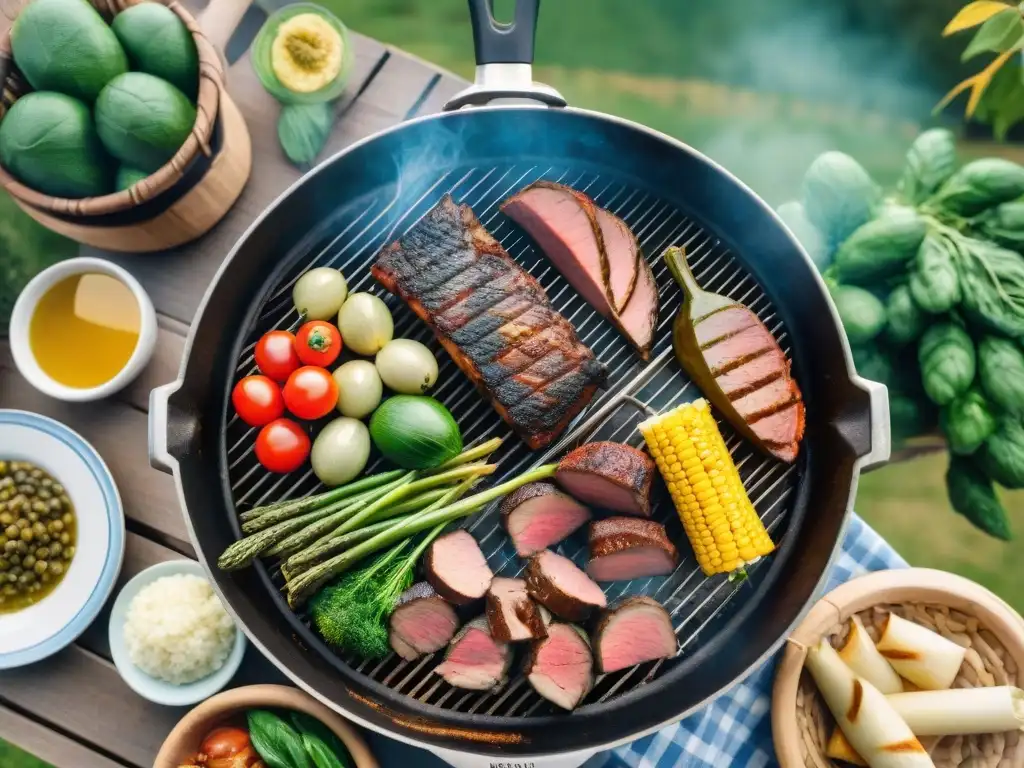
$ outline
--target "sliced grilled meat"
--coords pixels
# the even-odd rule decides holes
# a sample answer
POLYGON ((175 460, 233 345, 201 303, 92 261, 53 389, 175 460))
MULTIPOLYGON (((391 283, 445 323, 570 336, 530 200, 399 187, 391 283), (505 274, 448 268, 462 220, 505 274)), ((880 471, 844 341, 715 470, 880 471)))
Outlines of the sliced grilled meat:
POLYGON ((424 562, 426 577, 431 586, 446 600, 456 605, 464 605, 484 597, 491 582, 493 575, 478 544, 471 534, 461 529, 442 535, 430 544, 424 562))
POLYGON ((453 637, 459 625, 457 616, 451 605, 442 599, 428 583, 420 582, 407 589, 400 597, 389 621, 389 638, 392 649, 403 659, 413 660, 423 655, 435 652, 445 647, 453 637))
POLYGON ((500 508, 504 526, 520 556, 527 557, 556 544, 571 534, 590 519, 590 513, 588 509, 550 483, 537 482, 524 485, 504 498, 500 508))
POLYGON ((666 575, 672 572, 678 563, 678 551, 667 536, 664 526, 653 521, 627 517, 612 517, 591 523, 589 533, 589 547, 590 559, 587 565, 587 573, 597 582, 623 580, 666 575))
POLYGON ((622 220, 597 206, 588 196, 567 186, 547 181, 537 181, 502 203, 502 211, 525 229, 573 287, 599 312, 612 322, 637 349, 644 360, 648 358, 657 321, 658 295, 652 272, 635 237, 622 220))
POLYGON ((668 612, 654 599, 644 596, 629 598, 603 612, 594 633, 592 643, 597 660, 599 670, 604 673, 614 672, 644 662, 674 656, 677 650, 677 642, 668 612))
POLYGON ((582 621, 588 618, 595 609, 603 607, 608 603, 602 589, 570 560, 549 550, 532 556, 525 570, 525 578, 529 595, 559 617, 571 621, 582 621))
POLYGON ((596 442, 586 444, 570 452, 561 460, 556 476, 557 483, 576 499, 586 504, 605 508, 625 514, 647 517, 651 515, 650 494, 656 465, 647 454, 628 445, 611 442, 596 442))
POLYGON ((515 642, 543 638, 547 635, 546 623, 539 606, 528 596, 525 580, 495 577, 492 582, 488 591, 486 601, 487 616, 491 633, 495 640, 502 642, 515 642))
POLYGON ((589 640, 583 630, 571 624, 555 623, 549 627, 547 637, 532 643, 525 670, 529 682, 540 695, 563 709, 572 710, 580 704, 593 687, 593 657, 589 640))
POLYGON ((433 670, 447 682, 456 687, 471 690, 495 690, 501 688, 507 681, 513 653, 509 645, 495 641, 491 635, 487 619, 481 615, 465 625, 455 636, 450 643, 443 662, 433 670))
POLYGON ((579 339, 570 323, 553 309, 541 285, 509 257, 499 243, 483 227, 467 205, 456 205, 448 194, 400 240, 381 250, 371 274, 389 291, 401 297, 416 314, 429 325, 445 349, 514 431, 534 450, 545 446, 561 433, 606 381, 606 369, 579 339))

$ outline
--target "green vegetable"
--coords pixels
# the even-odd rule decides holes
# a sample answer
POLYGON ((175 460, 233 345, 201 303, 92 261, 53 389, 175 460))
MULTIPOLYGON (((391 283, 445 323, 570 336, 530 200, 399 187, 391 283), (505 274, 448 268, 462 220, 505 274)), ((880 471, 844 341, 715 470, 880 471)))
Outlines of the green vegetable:
POLYGON ((195 41, 182 19, 165 5, 154 2, 141 2, 118 13, 111 24, 113 31, 123 47, 134 70, 144 72, 163 79, 175 86, 194 101, 198 93, 199 79, 199 62, 195 41))
POLYGON ((996 495, 992 482, 971 458, 952 456, 946 477, 948 495, 953 509, 965 517, 976 527, 992 536, 1004 540, 1009 540, 1011 535, 1007 513, 996 495))
POLYGON ((1008 489, 1024 489, 1024 426, 1018 417, 1004 416, 1000 421, 996 430, 987 441, 980 454, 981 466, 993 480, 1008 489))
POLYGON ((918 252, 909 281, 909 289, 916 305, 931 314, 941 314, 949 311, 961 302, 961 291, 956 259, 956 246, 947 238, 935 235, 929 235, 924 240, 918 252))
POLYGON ((1019 252, 1024 251, 1024 200, 1015 200, 997 206, 985 212, 976 220, 974 227, 980 238, 991 241, 1006 248, 1019 252))
POLYGON ((782 204, 777 209, 778 215, 804 248, 819 271, 823 271, 830 266, 832 253, 825 238, 821 232, 808 218, 803 204, 797 201, 791 201, 782 204))
POLYGON ((900 185, 900 190, 904 199, 911 204, 919 204, 932 194, 955 172, 957 165, 955 138, 950 130, 937 128, 924 131, 915 139, 907 153, 905 166, 900 185))
POLYGON ((974 345, 969 335, 960 327, 951 323, 942 323, 933 326, 927 330, 919 342, 918 359, 922 375, 922 383, 926 393, 932 401, 941 406, 949 405, 957 397, 967 392, 974 380, 976 371, 976 357, 974 345))
POLYGON ((289 104, 282 107, 278 122, 278 135, 280 143, 285 154, 291 162, 297 165, 311 165, 326 145, 335 119, 333 107, 328 101, 314 104, 289 104))
POLYGON ((885 327, 886 321, 885 308, 881 301, 868 291, 854 286, 840 285, 831 292, 835 305, 851 344, 855 345, 867 343, 878 336, 885 327))
POLYGON ((1024 167, 1010 161, 999 158, 987 158, 974 161, 963 166, 949 178, 928 202, 930 208, 963 216, 973 216, 985 210, 1024 195, 1024 167))
POLYGON ((196 109, 183 92, 164 80, 141 72, 129 72, 113 79, 103 90, 97 99, 95 109, 95 121, 99 138, 108 152, 124 164, 152 173, 168 162, 179 150, 192 131, 196 118, 196 109))
POLYGON ((940 424, 952 452, 961 455, 971 455, 980 448, 996 429, 996 421, 984 396, 978 390, 972 390, 955 399, 942 411, 940 424))
POLYGON ((892 434, 899 440, 918 436, 925 433, 934 426, 934 408, 930 402, 922 399, 899 394, 890 394, 890 417, 892 434))
POLYGON ((55 91, 91 104, 112 79, 128 70, 127 57, 115 35, 92 5, 84 0, 33 0, 24 5, 10 29, 11 46, 15 63, 36 92, 55 91))
POLYGON ((401 467, 416 469, 433 468, 458 455, 463 446, 461 434, 457 424, 448 410, 439 402, 431 397, 410 395, 399 395, 390 398, 380 405, 370 420, 370 434, 374 444, 386 458, 401 467))
POLYGON ((318 720, 304 713, 292 711, 291 716, 292 723, 303 739, 303 745, 314 764, 315 768, 351 768, 355 764, 348 749, 338 736, 318 720))
POLYGON ((986 329, 1013 337, 1024 337, 1024 257, 1016 253, 989 243, 971 238, 961 237, 958 242, 960 278, 963 295, 962 303, 970 320, 986 329))
POLYGON ((978 369, 981 385, 991 401, 1008 413, 1019 416, 1024 416, 1024 353, 1018 345, 1006 339, 989 336, 982 339, 978 346, 978 369))
POLYGON ((317 495, 297 499, 293 499, 245 511, 238 516, 243 522, 242 529, 247 533, 258 531, 270 525, 345 498, 351 498, 397 479, 405 473, 400 470, 394 470, 367 477, 341 487, 333 489, 317 495), (271 513, 275 513, 272 518, 267 518, 271 513))
POLYGON ((872 285, 886 278, 903 273, 909 263, 916 255, 927 232, 927 221, 911 209, 897 208, 891 210, 884 216, 869 222, 858 228, 840 247, 836 255, 833 268, 840 283, 851 283, 857 285, 872 285))
POLYGON ((854 347, 852 352, 856 371, 861 376, 870 380, 885 384, 888 387, 892 387, 896 380, 896 373, 888 355, 882 350, 876 346, 854 347))
POLYGON ((338 417, 327 424, 316 437, 311 450, 310 461, 314 473, 323 484, 329 487, 339 486, 350 482, 362 473, 367 463, 370 452, 370 435, 364 423, 356 419, 345 417, 338 417))
POLYGON ((927 318, 918 305, 914 302, 908 286, 903 285, 895 288, 890 294, 886 302, 887 336, 894 342, 901 344, 916 340, 924 330, 927 324, 927 318))
POLYGON ((112 190, 112 168, 95 131, 88 108, 79 100, 58 93, 34 92, 19 98, 0 121, 0 164, 18 180, 39 192, 64 198, 81 198, 105 194, 112 190))
POLYGON ((246 713, 250 739, 253 747, 269 768, 315 768, 304 749, 301 737, 288 723, 271 712, 255 709, 246 713))
POLYGON ((859 227, 868 222, 881 198, 880 189, 860 164, 850 156, 840 152, 832 151, 818 155, 805 174, 802 189, 802 202, 808 219, 823 235, 830 250, 834 249, 845 240, 859 227))
POLYGON ((129 189, 139 182, 147 178, 150 174, 130 167, 122 165, 117 170, 115 181, 115 188, 119 191, 129 189))

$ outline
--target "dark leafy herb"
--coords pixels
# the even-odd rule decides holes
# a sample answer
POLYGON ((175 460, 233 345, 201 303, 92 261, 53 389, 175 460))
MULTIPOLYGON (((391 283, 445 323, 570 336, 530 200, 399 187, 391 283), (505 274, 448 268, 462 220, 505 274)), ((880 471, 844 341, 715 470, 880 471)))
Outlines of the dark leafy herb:
POLYGON ((918 252, 909 282, 909 289, 916 305, 932 314, 941 314, 949 311, 961 302, 961 289, 956 260, 956 247, 947 237, 936 234, 930 234, 925 239, 918 252))
POLYGON ((252 745, 269 768, 315 768, 304 748, 302 739, 297 731, 277 715, 264 710, 251 710, 246 714, 252 745))
POLYGON ((959 266, 963 296, 963 305, 972 321, 986 328, 1014 338, 1024 336, 1024 257, 1014 252, 984 241, 960 236, 958 243, 959 266))
POLYGON ((915 140, 908 151, 904 170, 900 185, 900 191, 907 202, 917 204, 922 202, 939 188, 956 170, 957 161, 955 139, 950 130, 937 128, 922 132, 915 140))
POLYGON ((991 478, 1004 487, 1011 489, 1024 489, 1024 427, 1017 418, 1008 416, 1001 419, 999 426, 987 441, 980 455, 981 465, 991 478))
POLYGON ((303 713, 292 711, 291 716, 292 723, 299 732, 303 740, 303 745, 314 764, 315 768, 351 768, 355 764, 346 746, 333 732, 317 719, 303 713))
POLYGON ((972 459, 966 457, 952 456, 946 478, 948 494, 953 508, 981 530, 997 538, 1009 541, 1011 534, 1006 511, 997 497, 991 480, 972 459))

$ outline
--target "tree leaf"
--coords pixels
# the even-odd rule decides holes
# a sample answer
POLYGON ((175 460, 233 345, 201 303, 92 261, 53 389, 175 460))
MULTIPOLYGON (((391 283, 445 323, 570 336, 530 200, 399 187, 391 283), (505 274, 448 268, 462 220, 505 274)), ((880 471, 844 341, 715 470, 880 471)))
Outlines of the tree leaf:
POLYGON ((947 36, 963 30, 978 26, 997 14, 1011 7, 1005 3, 994 0, 976 0, 963 7, 947 25, 942 34, 947 36))
POLYGON ((938 113, 952 102, 956 97, 969 88, 973 87, 978 75, 974 75, 965 79, 952 88, 940 101, 933 110, 933 114, 938 113))
POLYGON ((975 81, 972 87, 972 92, 967 105, 965 113, 968 117, 972 116, 985 90, 994 76, 1016 51, 1020 49, 1021 44, 1019 42, 1010 49, 1004 52, 997 57, 983 70, 975 76, 975 81))
POLYGON ((961 61, 966 61, 984 52, 992 52, 1001 53, 1010 48, 1024 36, 1024 20, 1016 9, 1007 9, 990 18, 979 29, 961 56, 961 61))

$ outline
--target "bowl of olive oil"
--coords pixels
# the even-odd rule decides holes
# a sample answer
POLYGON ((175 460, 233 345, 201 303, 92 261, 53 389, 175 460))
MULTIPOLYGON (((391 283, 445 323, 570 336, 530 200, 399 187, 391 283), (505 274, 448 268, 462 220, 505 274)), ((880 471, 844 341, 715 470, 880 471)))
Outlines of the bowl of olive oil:
POLYGON ((120 266, 106 260, 94 258, 76 258, 54 264, 31 280, 18 297, 10 321, 10 346, 17 368, 27 381, 44 394, 65 401, 90 401, 109 396, 130 383, 148 363, 154 351, 157 329, 155 310, 149 297, 135 278, 120 266))

